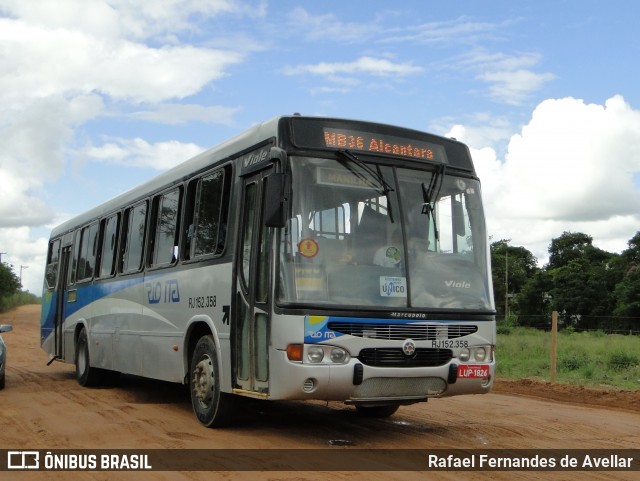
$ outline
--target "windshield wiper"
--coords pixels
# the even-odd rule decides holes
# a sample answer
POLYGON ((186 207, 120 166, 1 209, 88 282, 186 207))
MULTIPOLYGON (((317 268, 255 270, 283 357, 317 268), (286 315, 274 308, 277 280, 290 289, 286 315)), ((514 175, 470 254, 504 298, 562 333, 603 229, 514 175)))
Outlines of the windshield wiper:
POLYGON ((439 242, 439 234, 435 217, 435 202, 437 201, 444 179, 445 165, 441 164, 434 172, 428 187, 426 187, 424 182, 421 184, 423 196, 423 204, 421 214, 429 216, 433 222, 435 239, 439 242))
POLYGON ((380 169, 380 165, 376 165, 376 170, 374 170, 368 165, 357 157, 355 154, 348 150, 338 150, 337 152, 343 159, 354 163, 376 180, 379 184, 379 186, 375 186, 365 175, 353 169, 346 162, 341 161, 342 164, 361 180, 377 190, 387 198, 387 208, 390 222, 394 224, 394 220, 389 193, 395 190, 385 180, 380 169))

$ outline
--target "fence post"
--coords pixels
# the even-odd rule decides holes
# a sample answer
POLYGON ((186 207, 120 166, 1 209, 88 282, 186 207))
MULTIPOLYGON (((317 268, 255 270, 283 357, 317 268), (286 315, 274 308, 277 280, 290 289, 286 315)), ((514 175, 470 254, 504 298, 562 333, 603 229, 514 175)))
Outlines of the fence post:
POLYGON ((551 359, 550 376, 550 380, 551 384, 554 384, 556 379, 556 361, 557 343, 558 321, 558 312, 553 310, 552 315, 551 342, 551 359))

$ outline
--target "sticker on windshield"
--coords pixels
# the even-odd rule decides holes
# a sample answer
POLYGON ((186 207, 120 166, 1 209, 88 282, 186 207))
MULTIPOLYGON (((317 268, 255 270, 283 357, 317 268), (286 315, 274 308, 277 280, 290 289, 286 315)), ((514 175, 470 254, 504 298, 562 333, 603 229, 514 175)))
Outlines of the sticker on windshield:
POLYGON ((380 276, 380 297, 407 297, 406 281, 406 277, 402 277, 380 276))
POLYGON ((313 239, 309 238, 305 238, 300 241, 298 245, 298 252, 303 256, 307 258, 311 258, 315 257, 318 253, 319 249, 318 243, 313 239))

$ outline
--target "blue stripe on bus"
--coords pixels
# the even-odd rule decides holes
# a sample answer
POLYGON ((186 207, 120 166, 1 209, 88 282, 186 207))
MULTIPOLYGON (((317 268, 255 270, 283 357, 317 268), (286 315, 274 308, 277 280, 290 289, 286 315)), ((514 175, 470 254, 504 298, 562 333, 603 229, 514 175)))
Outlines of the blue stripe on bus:
MULTIPOLYGON (((77 298, 75 302, 65 302, 65 316, 69 317, 81 309, 98 300, 141 283, 145 281, 145 277, 141 276, 137 278, 90 284, 80 286, 75 290, 77 298)), ((54 329, 55 323, 56 308, 58 296, 58 292, 48 292, 43 296, 41 320, 41 332, 42 340, 46 339, 54 329)), ((64 293, 65 299, 68 299, 69 291, 64 293)))

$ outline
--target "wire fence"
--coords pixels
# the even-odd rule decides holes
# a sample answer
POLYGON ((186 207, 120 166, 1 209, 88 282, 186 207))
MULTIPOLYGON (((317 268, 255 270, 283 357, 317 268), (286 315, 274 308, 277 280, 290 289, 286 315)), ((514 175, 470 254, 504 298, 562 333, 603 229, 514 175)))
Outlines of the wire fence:
MULTIPOLYGON (((578 332, 600 332, 606 334, 616 334, 640 336, 640 317, 604 316, 564 316, 560 314, 557 328, 561 331, 566 330, 578 332)), ((496 316, 497 327, 499 332, 503 332, 511 328, 518 327, 529 327, 546 331, 550 331, 552 327, 552 323, 551 314, 545 315, 512 314, 508 316, 496 316)))

